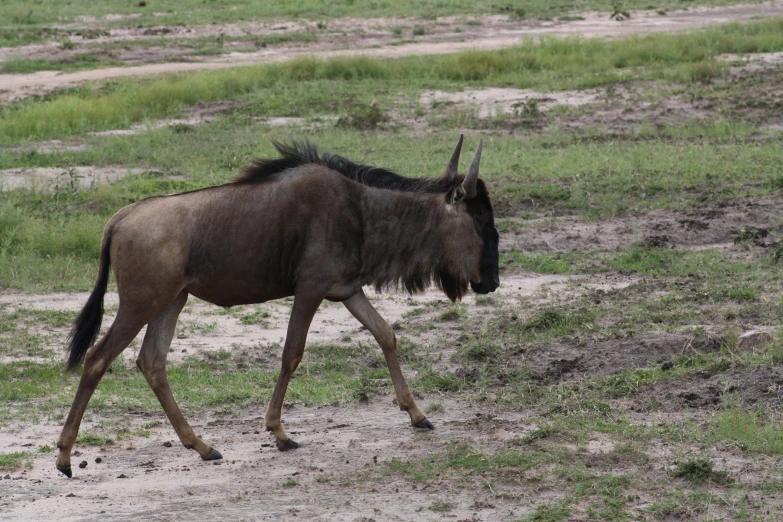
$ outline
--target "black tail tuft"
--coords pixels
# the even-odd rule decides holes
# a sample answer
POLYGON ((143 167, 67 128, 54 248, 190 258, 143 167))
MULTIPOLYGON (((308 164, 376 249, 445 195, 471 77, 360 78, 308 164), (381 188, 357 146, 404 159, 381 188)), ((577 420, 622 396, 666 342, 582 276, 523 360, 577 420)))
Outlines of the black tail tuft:
POLYGON ((95 286, 87 302, 74 322, 71 330, 67 368, 71 371, 82 362, 88 349, 93 345, 101 326, 104 309, 103 300, 108 284, 110 269, 110 247, 111 237, 108 233, 101 247, 99 272, 95 286))

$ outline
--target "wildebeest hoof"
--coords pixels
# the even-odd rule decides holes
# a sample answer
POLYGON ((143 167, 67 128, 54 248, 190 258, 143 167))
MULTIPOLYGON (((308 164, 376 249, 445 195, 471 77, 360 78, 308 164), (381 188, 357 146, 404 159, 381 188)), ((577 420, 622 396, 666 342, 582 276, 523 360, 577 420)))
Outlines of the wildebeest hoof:
POLYGON ((299 448, 299 444, 291 439, 282 442, 277 440, 276 444, 279 451, 287 451, 299 448))
POLYGON ((419 428, 433 430, 435 429, 434 426, 428 419, 425 418, 414 424, 414 427, 419 428))
POLYGON ((56 465, 56 469, 62 473, 68 478, 72 478, 72 470, 70 465, 66 466, 64 466, 56 465))
POLYGON ((214 460, 218 460, 223 458, 221 453, 212 447, 211 450, 207 456, 206 457, 202 457, 202 460, 207 461, 214 460))

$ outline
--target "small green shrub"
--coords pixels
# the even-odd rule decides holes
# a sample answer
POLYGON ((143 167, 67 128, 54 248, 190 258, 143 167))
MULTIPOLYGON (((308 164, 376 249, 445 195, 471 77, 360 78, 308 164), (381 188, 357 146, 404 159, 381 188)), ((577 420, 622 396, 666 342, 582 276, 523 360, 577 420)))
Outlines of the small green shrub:
POLYGON ((14 471, 26 464, 29 468, 30 464, 29 459, 31 455, 27 452, 13 452, 15 453, 0 454, 0 470, 5 471, 14 471))
POLYGON ((376 105, 361 105, 353 107, 347 116, 340 117, 336 124, 337 127, 357 129, 358 130, 371 130, 377 128, 379 124, 388 121, 388 116, 376 105))
POLYGON ((712 463, 709 459, 703 458, 695 458, 677 464, 675 468, 671 472, 674 477, 680 478, 684 478, 694 483, 701 483, 709 481, 718 484, 726 484, 732 481, 726 471, 715 471, 712 463))

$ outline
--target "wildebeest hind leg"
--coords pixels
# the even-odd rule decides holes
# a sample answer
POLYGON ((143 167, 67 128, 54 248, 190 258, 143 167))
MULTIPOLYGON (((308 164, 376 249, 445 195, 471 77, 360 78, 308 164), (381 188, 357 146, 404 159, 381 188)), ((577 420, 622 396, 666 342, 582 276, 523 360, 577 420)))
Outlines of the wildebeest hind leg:
POLYGON ((272 432, 275 436, 277 448, 281 451, 285 451, 299 447, 297 443, 289 438, 282 427, 281 420, 281 411, 284 398, 290 379, 302 358, 306 341, 307 333, 314 315, 323 298, 304 295, 296 295, 288 327, 282 358, 281 370, 268 406, 265 418, 266 430, 272 432))
POLYGON ((132 314, 126 312, 121 306, 116 319, 105 335, 86 352, 83 371, 75 397, 57 444, 59 451, 56 463, 57 469, 70 478, 71 474, 70 458, 72 449, 77 437, 80 424, 87 405, 100 380, 113 361, 132 341, 144 325, 144 321, 140 321, 132 314))
POLYGON ((183 291, 149 323, 136 363, 154 392, 176 432, 182 444, 189 449, 195 449, 204 460, 214 460, 222 458, 221 454, 199 438, 188 423, 177 404, 171 390, 167 379, 166 368, 167 354, 173 338, 178 317, 188 298, 187 292, 183 291))
POLYGON ((368 300, 362 290, 347 300, 343 302, 347 309, 371 332, 382 349, 393 383, 397 400, 401 409, 409 413, 412 425, 419 428, 435 429, 434 427, 417 406, 412 395, 409 390, 402 374, 396 354, 396 337, 392 329, 386 321, 381 317, 368 300))

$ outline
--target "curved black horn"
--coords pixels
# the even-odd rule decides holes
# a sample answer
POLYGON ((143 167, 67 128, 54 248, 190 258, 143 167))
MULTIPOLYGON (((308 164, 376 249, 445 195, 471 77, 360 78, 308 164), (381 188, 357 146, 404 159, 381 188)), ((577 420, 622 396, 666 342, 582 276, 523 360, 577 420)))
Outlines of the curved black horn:
POLYGON ((461 149, 463 141, 463 135, 461 134, 459 138, 458 142, 453 152, 450 160, 447 166, 446 172, 444 176, 444 179, 451 181, 455 180, 458 174, 458 167, 461 149))
POLYGON ((476 185, 477 183, 479 172, 479 167, 482 149, 483 140, 480 139, 479 144, 473 158, 467 175, 462 185, 466 194, 465 198, 470 199, 476 197, 477 193, 476 185))

